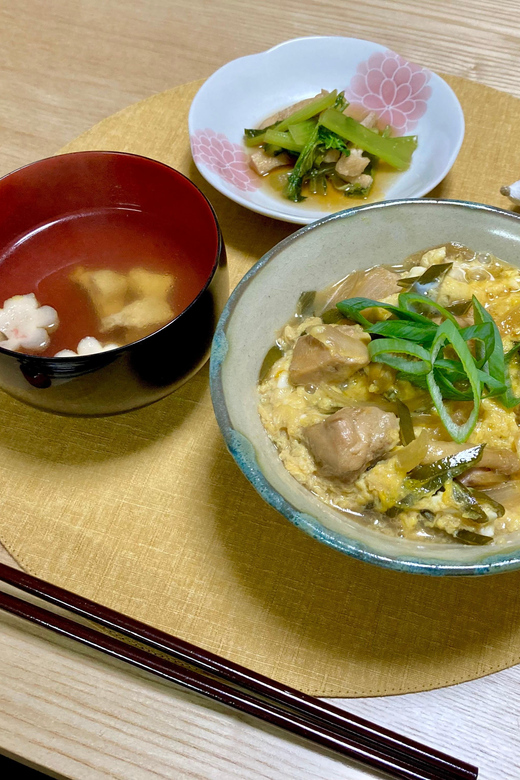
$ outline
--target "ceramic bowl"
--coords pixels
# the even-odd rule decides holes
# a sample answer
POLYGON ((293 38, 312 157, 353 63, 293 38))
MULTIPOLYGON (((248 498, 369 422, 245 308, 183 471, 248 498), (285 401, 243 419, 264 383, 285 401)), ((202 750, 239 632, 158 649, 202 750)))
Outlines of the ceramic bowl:
MULTIPOLYGON (((246 208, 284 221, 306 224, 324 216, 328 210, 316 210, 305 203, 295 204, 276 195, 250 168, 242 141, 244 128, 255 127, 268 116, 302 99, 315 96, 322 88, 344 90, 350 102, 377 113, 382 123, 391 125, 399 135, 417 134, 418 144, 410 168, 396 176, 380 199, 420 197, 432 190, 450 170, 458 154, 464 135, 464 119, 461 107, 454 93, 442 78, 378 44, 359 39, 339 37, 310 37, 288 41, 259 54, 242 57, 223 66, 204 83, 193 101, 189 116, 189 130, 193 158, 200 172, 217 190, 246 208)), ((346 197, 347 202, 341 209, 359 205, 346 197)))
POLYGON ((520 266, 520 215, 477 204, 455 201, 425 200, 385 202, 351 209, 325 218, 291 235, 268 252, 245 276, 231 295, 217 328, 213 344, 210 365, 211 390, 216 416, 228 447, 241 470, 266 501, 312 537, 353 557, 400 571, 442 575, 484 574, 520 568, 520 534, 511 534, 507 541, 483 547, 418 542, 385 536, 351 516, 328 507, 313 495, 286 471, 260 420, 258 412, 257 378, 264 356, 273 343, 277 332, 291 316, 301 291, 323 288, 353 271, 383 263, 397 264, 413 252, 446 242, 460 242, 476 250, 487 251, 514 265, 520 266))
MULTIPOLYGON (((0 178, 0 263, 18 263, 38 263, 43 277, 48 272, 46 261, 52 262, 51 270, 90 257, 100 258, 115 251, 132 255, 134 245, 140 246, 138 261, 146 251, 153 255, 155 245, 185 247, 184 254, 200 281, 200 288, 194 299, 174 320, 145 338, 113 350, 83 356, 53 358, 22 354, 0 347, 0 388, 22 401, 50 412, 78 415, 100 415, 124 412, 156 401, 174 390, 196 372, 207 359, 214 330, 228 294, 228 283, 225 251, 216 217, 207 199, 186 177, 162 163, 141 156, 112 152, 78 152, 39 161, 0 178), (90 215, 102 215, 103 231, 90 231, 90 215), (125 231, 114 232, 124 219, 125 231)), ((23 289, 17 292, 23 294, 35 291, 23 289)))

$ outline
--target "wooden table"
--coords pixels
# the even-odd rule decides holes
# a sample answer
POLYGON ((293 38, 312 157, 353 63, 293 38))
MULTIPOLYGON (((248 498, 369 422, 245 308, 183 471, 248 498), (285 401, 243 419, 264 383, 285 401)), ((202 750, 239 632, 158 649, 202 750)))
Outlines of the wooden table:
MULTIPOLYGON (((93 124, 126 105, 181 83, 206 76, 230 59, 265 49, 288 38, 317 34, 340 34, 377 41, 433 69, 473 79, 520 96, 520 22, 516 0, 438 0, 424 4, 413 0, 335 0, 259 0, 251 5, 237 0, 43 0, 4 0, 0 7, 0 174, 52 153, 93 124)), ((0 612, 0 751, 54 775, 95 780, 108 777, 129 780, 168 778, 307 780, 376 777, 332 756, 191 695, 35 629, 0 612)), ((451 688, 399 697, 345 700, 342 706, 481 765, 481 780, 517 780, 520 776, 520 698, 513 695, 520 684, 519 668, 451 688)), ((12 560, 0 549, 0 560, 12 560)))

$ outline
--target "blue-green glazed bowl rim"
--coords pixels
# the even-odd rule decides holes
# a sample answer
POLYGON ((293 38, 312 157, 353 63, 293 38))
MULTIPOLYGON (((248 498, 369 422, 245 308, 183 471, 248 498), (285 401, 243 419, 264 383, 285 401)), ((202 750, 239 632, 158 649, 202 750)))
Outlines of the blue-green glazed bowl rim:
POLYGON ((228 349, 227 328, 238 301, 253 278, 286 247, 309 231, 334 220, 347 219, 363 212, 395 207, 406 204, 441 205, 452 205, 478 211, 493 212, 520 223, 520 214, 494 207, 468 201, 444 199, 404 199, 384 201, 356 207, 332 214, 303 227, 281 241, 265 254, 243 277, 230 296, 218 323, 212 345, 210 360, 210 390, 216 418, 228 448, 240 469, 264 500, 296 526, 317 540, 356 559, 397 571, 435 576, 456 576, 483 575, 520 569, 520 546, 515 549, 507 548, 484 557, 473 563, 453 563, 434 558, 422 559, 411 556, 397 557, 383 555, 366 543, 360 543, 326 527, 314 517, 297 509, 274 488, 265 477, 258 463, 253 445, 245 436, 234 428, 230 419, 223 390, 222 376, 223 366, 228 349))

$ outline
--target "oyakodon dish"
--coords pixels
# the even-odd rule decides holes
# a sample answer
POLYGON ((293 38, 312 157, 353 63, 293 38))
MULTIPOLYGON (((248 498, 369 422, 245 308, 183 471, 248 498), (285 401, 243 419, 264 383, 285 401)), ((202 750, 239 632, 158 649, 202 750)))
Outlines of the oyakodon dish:
POLYGON ((379 129, 376 112, 364 111, 362 117, 349 104, 342 92, 322 90, 320 94, 291 105, 262 122, 258 128, 245 129, 245 146, 257 149, 250 156, 250 166, 260 176, 275 176, 270 182, 275 190, 279 190, 284 198, 296 202, 304 201, 309 195, 326 196, 329 186, 344 196, 365 198, 371 190, 380 160, 397 170, 404 170, 409 167, 413 153, 417 146, 417 136, 391 137, 395 134, 389 125, 379 129))
POLYGON ((352 274, 323 291, 302 294, 295 315, 284 328, 263 363, 259 378, 260 417, 288 472, 322 500, 337 509, 357 513, 383 532, 408 538, 454 541, 470 544, 486 544, 520 528, 520 462, 517 452, 520 435, 517 419, 520 372, 516 357, 520 339, 520 270, 486 254, 479 254, 454 243, 413 255, 396 268, 381 266, 352 274))

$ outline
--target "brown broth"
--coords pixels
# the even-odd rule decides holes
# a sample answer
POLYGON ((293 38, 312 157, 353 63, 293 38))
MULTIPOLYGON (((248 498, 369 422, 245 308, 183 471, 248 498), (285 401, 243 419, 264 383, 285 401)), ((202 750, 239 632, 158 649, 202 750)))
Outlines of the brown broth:
MULTIPOLYGON (((302 194, 306 199, 297 204, 304 209, 321 210, 328 212, 337 212, 355 206, 382 200, 400 172, 396 170, 387 164, 379 161, 373 170, 374 183, 368 195, 364 197, 357 196, 347 196, 342 192, 337 190, 332 184, 328 183, 326 195, 314 194, 310 192, 306 184, 302 189, 302 194)), ((283 166, 272 171, 264 177, 265 181, 264 187, 268 190, 270 195, 274 195, 284 202, 288 202, 282 193, 285 185, 285 177, 293 168, 289 166, 283 166)))
POLYGON ((110 342, 123 343, 116 335, 100 332, 98 319, 88 296, 69 276, 77 266, 92 270, 106 269, 126 273, 136 267, 152 272, 173 275, 174 283, 168 302, 173 310, 173 318, 182 312, 204 287, 205 278, 201 270, 191 263, 188 249, 169 236, 160 224, 156 224, 152 215, 129 209, 112 210, 69 216, 32 233, 3 254, 0 263, 0 303, 13 296, 34 293, 40 305, 49 305, 56 309, 61 324, 51 336, 49 347, 41 355, 52 356, 62 349, 76 350, 79 341, 86 336, 97 337, 102 344, 110 342))

